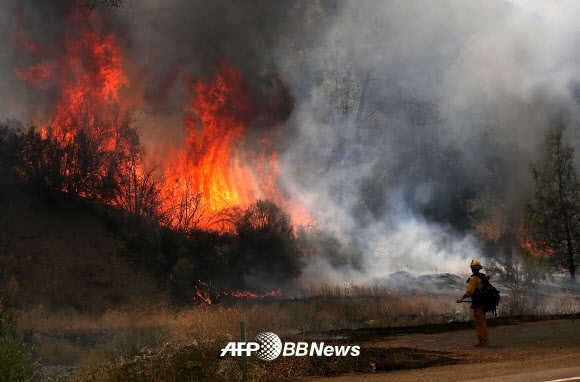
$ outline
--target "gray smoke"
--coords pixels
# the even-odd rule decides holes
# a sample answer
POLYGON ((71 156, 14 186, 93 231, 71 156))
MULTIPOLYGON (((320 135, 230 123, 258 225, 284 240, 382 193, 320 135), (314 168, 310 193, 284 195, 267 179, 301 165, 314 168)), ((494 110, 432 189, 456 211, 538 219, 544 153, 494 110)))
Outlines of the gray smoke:
MULTIPOLYGON (((577 136, 578 111, 577 88, 580 57, 575 51, 580 30, 580 24, 572 15, 578 5, 572 2, 538 6, 516 1, 345 2, 322 39, 319 49, 328 57, 309 70, 338 78, 338 86, 331 80, 327 86, 313 86, 294 114, 298 137, 283 158, 286 185, 306 201, 317 220, 346 240, 355 240, 363 249, 367 274, 378 276, 400 270, 424 273, 444 271, 466 273, 470 258, 482 258, 481 241, 452 214, 453 209, 468 207, 460 202, 451 205, 447 197, 468 199, 492 189, 500 195, 502 206, 488 205, 482 209, 502 208, 506 223, 517 221, 523 200, 530 195, 532 185, 528 169, 529 162, 537 159, 546 130, 560 117, 570 125, 569 138, 577 136), (360 102, 365 80, 370 77, 366 97, 365 119, 354 121, 341 115, 341 106, 328 110, 333 91, 344 94, 342 79, 355 83, 353 98, 360 102), (437 210, 442 203, 445 211, 443 218, 437 210), (354 53, 349 53, 349 44, 354 45, 354 53)), ((345 281, 343 273, 324 272, 334 281, 345 281)), ((304 86, 299 77, 291 77, 295 87, 304 86)), ((318 262, 315 273, 325 267, 318 262)))

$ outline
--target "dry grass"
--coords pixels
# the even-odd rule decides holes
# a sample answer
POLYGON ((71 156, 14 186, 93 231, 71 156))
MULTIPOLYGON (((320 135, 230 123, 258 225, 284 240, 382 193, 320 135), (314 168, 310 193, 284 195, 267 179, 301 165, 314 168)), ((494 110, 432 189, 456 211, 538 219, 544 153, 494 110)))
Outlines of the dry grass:
MULTIPOLYGON (((229 300, 215 306, 194 306, 177 309, 165 304, 142 306, 138 308, 110 310, 99 316, 77 313, 73 309, 50 312, 42 307, 20 312, 18 319, 18 329, 32 337, 41 353, 43 364, 67 364, 76 366, 76 380, 101 381, 116 381, 136 379, 163 381, 202 380, 241 380, 238 358, 219 357, 220 350, 228 341, 238 341, 240 334, 240 321, 246 324, 248 341, 264 330, 274 332, 289 342, 308 337, 309 333, 344 329, 431 324, 469 319, 469 304, 456 304, 453 296, 432 295, 408 290, 351 285, 331 286, 311 288, 303 293, 304 297, 300 299, 272 300, 229 300)), ((255 382, 323 372, 331 374, 348 366, 341 359, 321 360, 316 357, 284 357, 270 364, 250 356, 247 368, 255 382)), ((565 306, 561 300, 544 297, 537 313, 545 314, 548 308, 559 314, 580 311, 580 300, 578 295, 565 296, 565 306)), ((513 308, 513 303, 507 297, 500 306, 506 314, 513 308)))
MULTIPOLYGON (((19 313, 18 328, 21 332, 31 333, 46 365, 68 364, 76 366, 76 380, 110 381, 142 378, 161 381, 197 380, 241 380, 239 360, 219 357, 220 350, 227 342, 239 340, 241 321, 245 323, 249 341, 260 332, 271 331, 291 340, 315 332, 349 328, 372 327, 440 322, 439 316, 453 311, 455 307, 444 296, 410 295, 406 298, 399 297, 401 292, 379 287, 362 287, 351 285, 306 290, 302 299, 273 300, 246 300, 228 301, 216 306, 196 306, 178 309, 163 304, 130 309, 109 310, 100 316, 81 314, 69 309, 51 312, 41 306, 19 313), (83 342, 81 336, 89 338, 83 342)), ((269 363, 254 359, 249 360, 248 367, 254 381, 298 375, 319 368, 330 371, 340 363, 311 362, 303 358, 292 357, 276 362, 275 368, 269 363)))
POLYGON ((229 301, 215 306, 197 306, 176 309, 165 304, 142 306, 129 309, 111 309, 99 316, 78 313, 75 309, 63 309, 53 313, 42 306, 26 311, 20 311, 18 318, 18 330, 23 331, 57 332, 70 331, 91 331, 100 330, 113 331, 125 329, 137 330, 154 327, 165 327, 175 339, 181 339, 194 337, 198 339, 213 339, 220 332, 225 338, 239 332, 239 321, 246 322, 258 331, 269 330, 284 334, 291 334, 299 332, 332 330, 342 328, 352 328, 364 326, 390 326, 402 317, 417 317, 417 322, 434 319, 440 315, 456 314, 456 305, 452 298, 444 296, 435 296, 417 293, 408 294, 381 287, 340 286, 332 289, 309 290, 302 299, 270 300, 266 301, 258 299, 229 301))

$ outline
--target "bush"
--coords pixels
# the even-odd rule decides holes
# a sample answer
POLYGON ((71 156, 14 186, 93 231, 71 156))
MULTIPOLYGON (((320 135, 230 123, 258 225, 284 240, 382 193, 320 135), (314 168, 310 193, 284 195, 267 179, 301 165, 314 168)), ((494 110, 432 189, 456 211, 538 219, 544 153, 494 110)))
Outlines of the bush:
POLYGON ((16 333, 13 315, 10 309, 10 298, 8 294, 4 294, 0 299, 0 380, 5 381, 32 381, 38 379, 34 369, 38 362, 33 351, 16 333))
POLYGON ((549 278, 548 269, 544 259, 538 256, 533 255, 529 249, 524 247, 519 247, 514 251, 514 247, 507 245, 503 245, 501 253, 496 258, 491 260, 487 268, 490 275, 500 285, 506 287, 509 291, 509 301, 506 311, 511 316, 526 315, 531 313, 533 304, 530 299, 539 283, 549 278))
POLYGON ((302 258, 303 254, 291 223, 289 215, 271 201, 265 200, 259 200, 248 207, 244 214, 235 224, 238 237, 238 266, 245 275, 249 286, 266 287, 279 287, 301 275, 304 264, 302 258), (263 285, 250 285, 259 283, 263 285))

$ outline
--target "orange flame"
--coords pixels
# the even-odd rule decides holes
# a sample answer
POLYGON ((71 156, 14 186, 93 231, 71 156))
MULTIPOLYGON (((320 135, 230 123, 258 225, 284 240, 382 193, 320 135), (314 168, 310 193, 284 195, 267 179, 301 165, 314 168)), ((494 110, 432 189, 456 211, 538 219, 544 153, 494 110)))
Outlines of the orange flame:
POLYGON ((237 298, 254 298, 258 297, 254 293, 247 291, 232 291, 234 292, 230 292, 230 295, 237 298))
MULTIPOLYGON (((102 36, 98 33, 90 30, 86 23, 82 25, 80 35, 76 38, 68 41, 66 45, 66 56, 60 61, 60 98, 55 111, 53 125, 57 130, 57 135, 65 138, 76 133, 76 128, 80 123, 79 118, 89 115, 89 126, 98 117, 102 118, 106 116, 112 117, 112 107, 119 104, 119 90, 122 85, 127 83, 122 67, 122 58, 119 44, 113 34, 102 36)), ((108 123, 102 124, 107 131, 101 132, 108 136, 113 136, 113 121, 109 119, 108 123)))
POLYGON ((516 236, 519 242, 521 247, 529 250, 532 255, 537 256, 549 256, 554 254, 556 252, 551 248, 547 247, 547 245, 541 243, 537 243, 527 236, 522 226, 516 231, 516 236))
POLYGON ((200 290, 196 290, 196 296, 202 301, 208 304, 208 305, 212 305, 212 301, 210 297, 205 295, 200 290))
POLYGON ((190 164, 187 169, 188 175, 197 178, 199 191, 203 196, 207 208, 212 212, 217 212, 236 205, 245 205, 255 198, 251 183, 251 171, 233 156, 240 154, 234 151, 240 144, 247 127, 247 121, 255 116, 255 112, 251 107, 252 102, 244 88, 245 84, 240 71, 226 65, 213 82, 207 83, 190 80, 190 85, 193 89, 194 93, 191 97, 192 108, 200 119, 202 130, 198 138, 195 129, 195 120, 189 116, 186 121, 186 127, 189 133, 184 161, 190 164))
POLYGON ((25 69, 16 69, 15 71, 18 76, 22 79, 30 83, 34 86, 39 88, 43 87, 43 82, 53 74, 54 70, 54 64, 47 62, 41 62, 36 65, 29 66, 29 68, 25 69))
POLYGON ((220 291, 219 289, 212 285, 211 280, 207 283, 199 281, 199 283, 195 290, 194 299, 212 306, 214 302, 213 298, 218 300, 224 297, 249 300, 260 299, 276 298, 287 297, 280 289, 269 291, 258 294, 250 291, 230 290, 225 289, 220 291))
MULTIPOLYGON (((128 82, 122 67, 123 60, 120 45, 115 35, 111 32, 103 33, 103 24, 95 15, 90 22, 84 22, 81 15, 73 12, 68 15, 64 48, 59 56, 51 62, 43 61, 26 69, 16 69, 17 75, 39 89, 56 85, 58 92, 51 122, 41 127, 40 131, 42 140, 49 138, 62 149, 63 155, 59 158, 55 158, 59 164, 60 177, 51 186, 66 192, 74 191, 77 195, 99 197, 97 189, 98 179, 102 179, 111 173, 112 163, 120 157, 129 158, 128 139, 132 139, 130 134, 120 134, 121 128, 128 106, 120 104, 119 89, 128 82), (83 163, 80 157, 82 150, 90 150, 94 158, 105 158, 91 172, 83 171, 83 163), (75 181, 62 181, 67 178, 75 181)), ((138 158, 132 160, 138 165, 138 158)), ((140 173, 141 168, 134 171, 140 173)))
MULTIPOLYGON (((239 70, 223 62, 220 70, 214 79, 207 81, 189 78, 187 83, 191 93, 190 100, 193 115, 188 115, 185 121, 185 127, 188 133, 183 150, 174 152, 170 161, 171 171, 178 173, 178 179, 187 179, 193 184, 201 198, 204 214, 201 224, 206 227, 215 228, 212 224, 212 219, 216 214, 233 207, 245 207, 260 198, 268 198, 286 208, 291 205, 283 196, 276 184, 276 179, 280 170, 277 163, 278 152, 270 150, 271 140, 266 136, 256 143, 258 153, 249 155, 244 148, 246 133, 250 124, 260 122, 265 119, 270 123, 276 123, 269 110, 262 110, 258 107, 252 87, 245 80, 239 70)), ((168 203, 178 206, 180 194, 173 193, 168 203)), ((164 188, 170 191, 175 178, 168 177, 164 188)), ((303 208, 297 215, 302 219, 306 215, 303 208)))
MULTIPOLYGON (((190 77, 185 80, 190 93, 190 113, 185 118, 184 124, 187 134, 182 148, 173 148, 163 166, 166 176, 159 184, 163 197, 161 209, 170 212, 167 223, 180 229, 209 228, 224 230, 223 226, 215 225, 215 214, 236 207, 246 207, 258 199, 270 199, 292 214, 294 224, 310 221, 306 210, 297 200, 286 198, 276 184, 280 169, 277 162, 278 154, 273 148, 272 137, 275 133, 249 140, 247 132, 250 126, 256 124, 276 126, 286 118, 277 116, 278 110, 283 110, 284 100, 263 95, 244 79, 241 71, 224 61, 213 79, 206 80, 190 77)), ((115 35, 102 25, 97 15, 92 16, 91 22, 82 22, 82 16, 72 13, 63 54, 54 62, 43 62, 16 71, 18 76, 39 88, 54 84, 58 84, 58 94, 52 122, 41 128, 42 138, 51 137, 64 146, 74 140, 81 131, 98 143, 98 152, 129 155, 119 137, 120 113, 128 108, 128 102, 120 96, 120 89, 129 83, 123 68, 123 57, 120 45, 115 35)), ((147 173, 139 161, 132 163, 132 172, 142 177, 147 173)), ((62 161, 75 162, 74 158, 63 158, 62 161)), ((66 185, 61 187, 64 192, 70 192, 66 185)))

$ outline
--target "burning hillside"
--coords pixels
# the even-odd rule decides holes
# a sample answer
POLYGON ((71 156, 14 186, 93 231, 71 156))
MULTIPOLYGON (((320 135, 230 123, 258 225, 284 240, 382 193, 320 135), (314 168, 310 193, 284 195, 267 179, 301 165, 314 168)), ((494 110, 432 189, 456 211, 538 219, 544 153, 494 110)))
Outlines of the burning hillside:
MULTIPOLYGON (((271 129, 287 120, 293 106, 293 98, 281 80, 271 79, 271 87, 276 93, 259 90, 244 78, 241 71, 223 59, 210 77, 204 78, 188 75, 183 80, 189 92, 189 105, 184 98, 183 130, 185 136, 182 143, 170 148, 163 158, 154 158, 161 162, 153 164, 162 171, 154 173, 143 165, 154 161, 135 146, 138 136, 132 120, 134 104, 142 101, 120 95, 122 90, 134 87, 125 71, 126 62, 114 28, 107 24, 101 15, 94 14, 85 22, 78 10, 68 14, 65 19, 67 26, 54 42, 64 42, 64 46, 39 48, 35 42, 24 48, 34 50, 41 60, 27 68, 15 68, 16 75, 36 89, 56 91, 57 101, 50 120, 41 126, 41 138, 56 141, 63 154, 58 157, 58 174, 46 181, 52 187, 64 192, 103 200, 133 213, 147 213, 163 216, 171 226, 184 230, 199 228, 227 229, 220 214, 235 208, 244 208, 259 199, 271 199, 285 208, 295 208, 290 211, 298 223, 308 215, 296 202, 290 203, 279 188, 276 181, 279 171, 276 152, 272 147, 277 135, 271 129), (119 185, 114 196, 105 195, 102 187, 109 180, 119 185), (147 198, 147 193, 159 195, 158 205, 144 206, 142 199, 147 198), (250 126, 266 127, 263 134, 247 137, 250 126), (42 59, 42 52, 61 52, 53 61, 42 59), (87 163, 87 155, 94 163, 87 163)), ((173 125, 161 129, 175 129, 173 125)))

